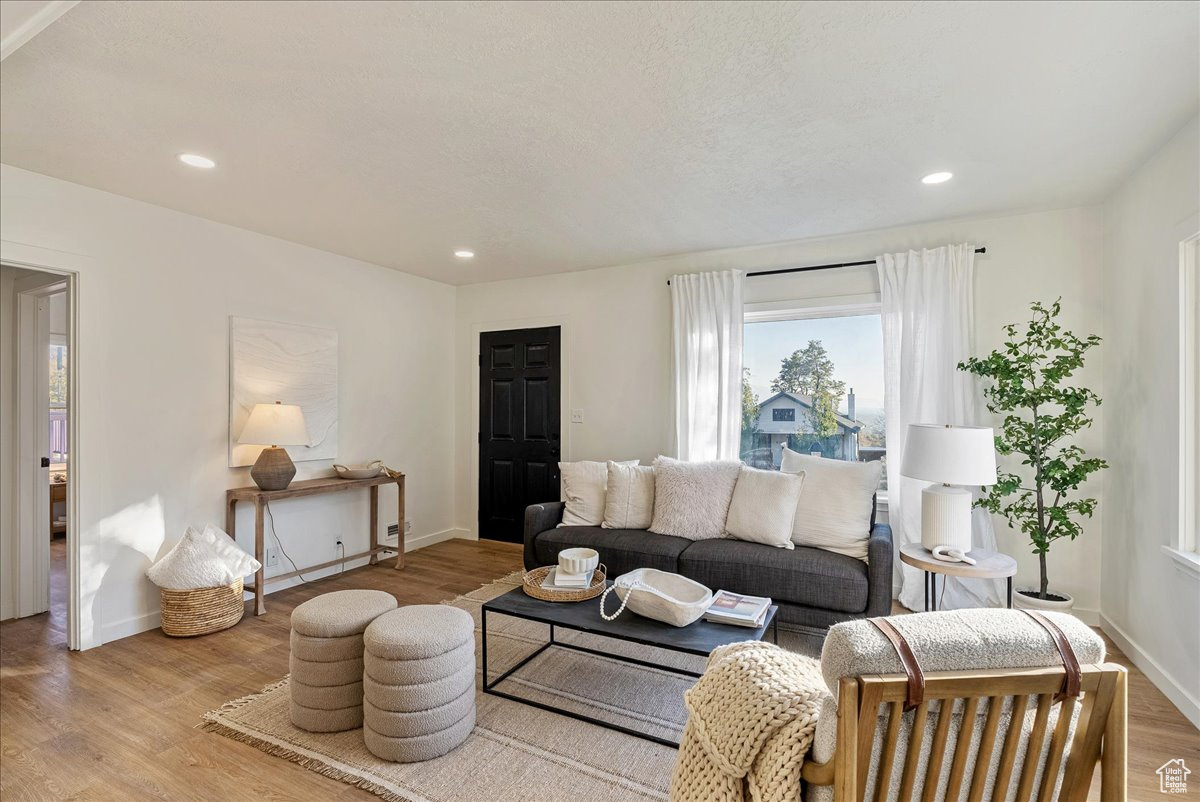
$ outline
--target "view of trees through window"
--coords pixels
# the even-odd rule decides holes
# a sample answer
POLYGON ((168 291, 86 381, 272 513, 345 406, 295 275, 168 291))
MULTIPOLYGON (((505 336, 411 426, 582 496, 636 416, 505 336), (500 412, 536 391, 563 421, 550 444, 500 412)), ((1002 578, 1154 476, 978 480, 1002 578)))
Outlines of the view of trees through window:
POLYGON ((67 346, 52 343, 49 348, 49 451, 52 462, 66 462, 68 449, 67 425, 67 346))
POLYGON ((778 469, 784 447, 806 454, 817 454, 827 458, 860 461, 885 459, 886 449, 883 400, 882 336, 879 314, 840 316, 746 323, 744 333, 741 459, 749 466, 778 469))

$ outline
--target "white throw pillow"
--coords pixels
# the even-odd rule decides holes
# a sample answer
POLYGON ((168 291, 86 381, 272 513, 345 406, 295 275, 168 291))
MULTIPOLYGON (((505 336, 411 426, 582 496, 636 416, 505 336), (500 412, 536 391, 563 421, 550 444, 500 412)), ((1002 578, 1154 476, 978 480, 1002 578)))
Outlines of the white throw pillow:
POLYGON ((772 470, 761 470, 743 466, 740 471, 732 498, 726 523, 726 532, 731 538, 787 549, 794 549, 792 539, 793 525, 805 477, 804 473, 783 473, 772 470))
POLYGON ((683 537, 693 541, 723 537, 730 504, 742 463, 735 461, 697 462, 691 463, 660 456, 654 461, 655 483, 654 513, 650 529, 655 533, 683 537))
POLYGON ((797 545, 820 548, 854 557, 866 561, 872 511, 872 497, 879 485, 882 462, 852 462, 804 455, 784 448, 781 467, 782 472, 805 474, 804 487, 798 503, 791 540, 797 545))
POLYGON ((183 590, 224 586, 258 570, 262 565, 240 548, 232 538, 214 525, 208 523, 202 533, 189 526, 180 541, 147 571, 148 578, 161 588, 183 590))
MULTIPOLYGON (((600 526, 604 519, 607 479, 607 466, 606 462, 590 461, 558 462, 562 487, 562 494, 565 506, 562 520, 558 527, 577 526, 600 526)), ((639 460, 633 460, 616 464, 628 466, 637 465, 639 460)))
POLYGON ((625 465, 609 461, 607 465, 607 486, 602 527, 612 529, 648 529, 652 522, 655 494, 655 476, 653 466, 625 465))

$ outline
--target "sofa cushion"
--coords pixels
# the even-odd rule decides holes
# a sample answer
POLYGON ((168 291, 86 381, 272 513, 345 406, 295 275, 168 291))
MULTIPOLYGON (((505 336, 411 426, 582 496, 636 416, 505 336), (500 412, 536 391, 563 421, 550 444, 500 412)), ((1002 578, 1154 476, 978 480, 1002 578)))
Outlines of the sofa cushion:
POLYGON ((734 540, 724 539, 693 542, 679 557, 679 572, 709 587, 714 591, 722 589, 737 593, 769 596, 776 602, 784 602, 849 613, 860 613, 866 610, 868 598, 867 564, 855 558, 819 549, 800 547, 790 550, 734 540))
POLYGON ((540 565, 555 565, 560 550, 578 547, 589 547, 599 552, 601 562, 607 566, 609 579, 643 566, 676 573, 678 556, 693 542, 684 538, 656 534, 645 530, 605 529, 598 527, 560 527, 539 533, 533 545, 540 565))

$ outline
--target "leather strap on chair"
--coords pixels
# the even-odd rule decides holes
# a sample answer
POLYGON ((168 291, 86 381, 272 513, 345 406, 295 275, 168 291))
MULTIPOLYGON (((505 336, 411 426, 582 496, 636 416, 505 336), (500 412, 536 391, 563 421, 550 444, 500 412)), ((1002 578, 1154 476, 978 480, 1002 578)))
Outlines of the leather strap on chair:
POLYGON ((910 646, 903 636, 887 618, 872 618, 868 620, 890 641, 908 677, 907 697, 904 707, 905 712, 918 707, 923 701, 925 689, 925 680, 923 672, 910 646))
POLYGON ((1081 689, 1082 675, 1080 665, 1068 638, 1056 624, 1039 612, 1025 609, 1026 614, 1042 626, 1050 635, 1060 655, 1065 671, 1065 675, 1062 688, 1054 698, 1056 703, 1066 698, 1076 698, 1080 695, 1081 689))

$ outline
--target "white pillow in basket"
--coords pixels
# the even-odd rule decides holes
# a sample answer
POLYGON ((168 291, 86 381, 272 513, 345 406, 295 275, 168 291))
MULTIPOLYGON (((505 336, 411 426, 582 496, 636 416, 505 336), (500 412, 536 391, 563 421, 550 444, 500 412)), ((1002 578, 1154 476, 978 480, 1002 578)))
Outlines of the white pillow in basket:
POLYGON ((607 465, 607 488, 602 527, 612 529, 648 529, 652 522, 655 493, 655 479, 653 466, 625 465, 609 461, 607 465))
POLYGON ((189 526, 180 541, 147 570, 148 579, 161 588, 172 590, 184 590, 224 586, 260 569, 261 564, 239 547, 229 535, 209 523, 201 533, 189 526))
POLYGON ((743 466, 740 471, 732 498, 726 523, 726 533, 732 538, 787 549, 795 548, 792 541, 793 525, 805 477, 804 473, 784 473, 772 470, 761 470, 743 466))
POLYGON ((852 462, 804 455, 784 447, 780 471, 805 474, 804 485, 797 507, 792 536, 793 544, 825 549, 866 561, 872 510, 872 497, 878 487, 882 469, 882 462, 852 462))
MULTIPOLYGON (((558 462, 565 508, 559 527, 578 526, 600 526, 604 519, 607 479, 607 463, 595 461, 558 462)), ((638 460, 616 463, 625 466, 638 465, 638 460)))
POLYGON ((734 461, 687 462, 660 456, 654 461, 655 481, 654 513, 650 530, 658 534, 672 535, 694 540, 702 540, 723 537, 730 503, 742 463, 734 461))

